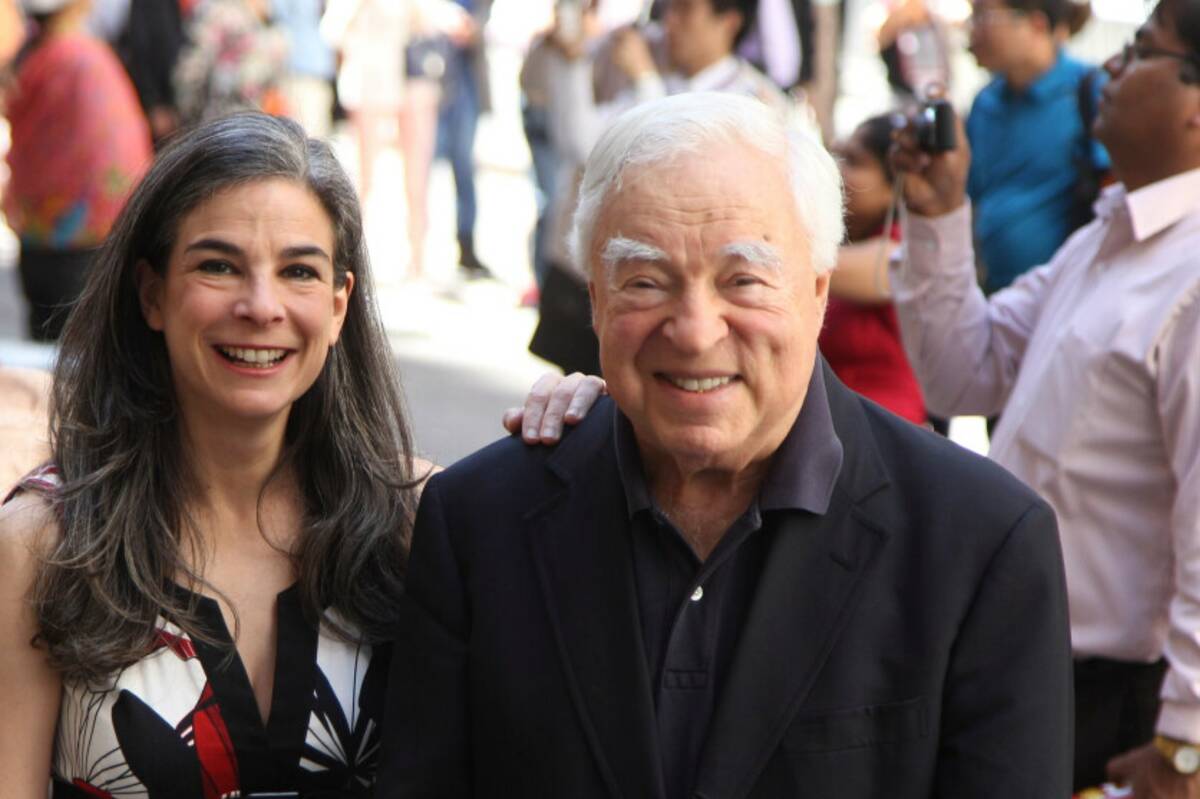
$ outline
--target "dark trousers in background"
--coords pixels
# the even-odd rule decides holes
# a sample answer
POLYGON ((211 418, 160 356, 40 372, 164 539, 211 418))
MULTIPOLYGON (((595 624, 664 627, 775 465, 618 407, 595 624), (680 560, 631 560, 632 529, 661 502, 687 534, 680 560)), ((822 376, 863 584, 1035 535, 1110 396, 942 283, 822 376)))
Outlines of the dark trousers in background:
POLYGON ((19 272, 23 291, 29 306, 29 334, 34 341, 56 341, 60 336, 69 312, 82 292, 88 270, 97 252, 93 249, 79 250, 64 250, 30 247, 22 244, 19 262, 19 272))
POLYGON ((550 268, 546 253, 546 229, 554 203, 558 165, 558 156, 550 139, 548 113, 545 108, 527 105, 522 108, 524 133, 530 150, 538 198, 538 214, 536 227, 533 235, 532 260, 535 279, 540 290, 544 287, 550 268))
POLYGON ((479 114, 478 92, 464 57, 464 66, 460 68, 459 79, 444 88, 448 95, 443 98, 438 121, 436 155, 450 162, 456 189, 457 234, 460 242, 472 239, 477 215, 477 205, 475 181, 474 147, 479 114))
POLYGON ((1122 662, 1097 658, 1076 660, 1074 667, 1075 713, 1076 717, 1074 791, 1106 782, 1106 763, 1115 756, 1148 743, 1152 740, 1160 704, 1159 693, 1166 668, 1165 660, 1147 664, 1122 662))
POLYGON ((591 303, 586 285, 567 268, 551 263, 539 300, 539 321, 529 346, 530 352, 558 366, 567 374, 576 371, 600 376, 599 344, 591 323, 591 303))

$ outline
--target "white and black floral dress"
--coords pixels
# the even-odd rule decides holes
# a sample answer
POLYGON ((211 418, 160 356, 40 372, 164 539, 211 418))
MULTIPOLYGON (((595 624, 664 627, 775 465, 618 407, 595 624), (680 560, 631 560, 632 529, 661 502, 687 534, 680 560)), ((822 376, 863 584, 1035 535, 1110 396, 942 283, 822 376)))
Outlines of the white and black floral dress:
MULTIPOLYGON (((277 595, 278 635, 274 689, 268 722, 263 724, 249 679, 236 652, 216 601, 199 595, 199 616, 220 647, 192 639, 168 619, 159 619, 153 651, 102 685, 64 684, 52 774, 54 798, 147 797, 154 799, 245 799, 259 795, 278 797, 350 797, 370 795, 376 771, 388 659, 386 648, 349 644, 306 620, 294 586, 277 595)), ((24 479, 19 489, 47 491, 58 487, 57 475, 50 466, 24 479)))

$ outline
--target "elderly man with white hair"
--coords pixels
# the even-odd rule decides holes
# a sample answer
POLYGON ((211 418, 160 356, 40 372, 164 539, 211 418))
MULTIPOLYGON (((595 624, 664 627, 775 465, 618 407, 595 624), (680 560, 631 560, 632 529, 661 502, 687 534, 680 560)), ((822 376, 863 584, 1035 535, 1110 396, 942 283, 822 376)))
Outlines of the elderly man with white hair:
POLYGON ((1069 793, 1071 670, 1062 566, 1053 514, 1041 500, 1001 469, 899 419, 842 387, 820 358, 816 345, 842 225, 839 171, 820 144, 753 99, 713 93, 676 96, 630 110, 604 135, 587 161, 572 245, 589 272, 595 323, 610 394, 555 450, 504 439, 429 480, 417 518, 402 617, 393 651, 378 797, 804 797, 838 799, 942 797, 1059 799, 1069 793))

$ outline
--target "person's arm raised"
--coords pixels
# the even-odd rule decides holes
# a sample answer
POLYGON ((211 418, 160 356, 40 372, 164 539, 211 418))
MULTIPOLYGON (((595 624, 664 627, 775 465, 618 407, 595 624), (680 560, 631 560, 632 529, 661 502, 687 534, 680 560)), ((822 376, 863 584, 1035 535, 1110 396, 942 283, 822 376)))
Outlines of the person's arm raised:
POLYGON ((888 263, 898 245, 886 236, 878 236, 867 240, 844 244, 839 249, 837 264, 831 276, 830 291, 831 295, 840 299, 862 304, 882 304, 890 302, 891 295, 888 263))
POLYGON ((956 120, 958 145, 953 151, 933 154, 921 151, 909 130, 900 134, 892 149, 892 166, 903 176, 904 212, 901 216, 904 258, 891 270, 891 289, 906 353, 917 376, 930 411, 943 417, 961 414, 993 415, 1000 412, 1015 382, 1034 326, 1037 322, 1062 251, 1046 266, 1030 271, 1006 289, 986 299, 977 284, 971 226, 971 208, 966 199, 966 182, 970 159, 969 147, 962 123, 956 120))
POLYGON ((0 508, 0 709, 0 774, 4 774, 3 796, 15 799, 45 799, 50 778, 52 753, 61 693, 61 682, 58 674, 48 663, 45 652, 31 645, 37 628, 35 614, 28 595, 44 548, 49 546, 57 532, 51 513, 43 498, 24 493, 0 508))

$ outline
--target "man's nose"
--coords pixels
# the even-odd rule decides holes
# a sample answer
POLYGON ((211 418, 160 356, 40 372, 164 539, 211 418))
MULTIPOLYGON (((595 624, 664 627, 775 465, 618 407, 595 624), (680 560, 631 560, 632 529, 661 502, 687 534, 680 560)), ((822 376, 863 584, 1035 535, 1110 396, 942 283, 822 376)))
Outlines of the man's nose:
POLYGON ((279 292, 279 288, 271 275, 249 275, 246 280, 235 306, 235 316, 262 325, 269 325, 282 319, 284 315, 284 308, 279 292))
POLYGON ((1101 66, 1109 76, 1111 78, 1116 77, 1123 69, 1126 65, 1127 59, 1127 54, 1125 50, 1118 50, 1103 62, 1101 66))
POLYGON ((1132 41, 1107 58, 1099 65, 1104 71, 1109 73, 1109 78, 1114 78, 1123 71, 1129 65, 1130 55, 1133 55, 1133 50, 1132 41))
POLYGON ((728 324, 724 314, 724 306, 720 299, 700 291, 689 293, 680 300, 674 312, 664 326, 663 332, 676 348, 684 352, 696 354, 706 352, 728 335, 728 324))

